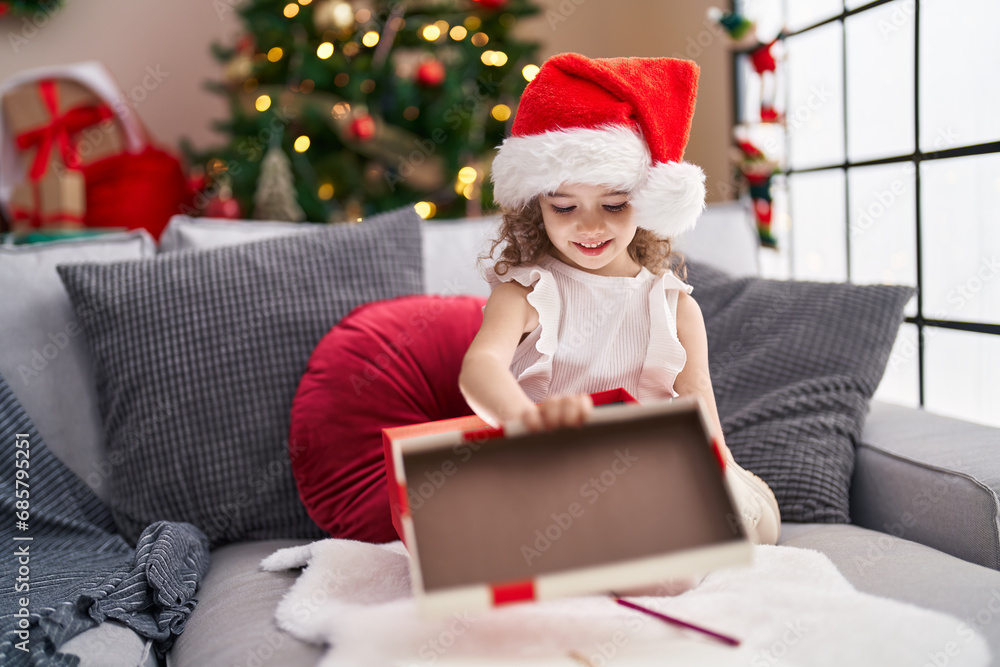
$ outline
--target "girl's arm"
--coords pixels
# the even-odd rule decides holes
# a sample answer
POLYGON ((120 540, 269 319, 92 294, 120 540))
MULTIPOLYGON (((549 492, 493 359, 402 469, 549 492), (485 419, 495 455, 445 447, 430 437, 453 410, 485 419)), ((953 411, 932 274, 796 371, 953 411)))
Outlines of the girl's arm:
POLYGON ((737 464, 725 443, 709 372, 707 335, 700 307, 690 295, 680 291, 677 306, 677 328, 678 338, 687 353, 685 366, 675 379, 674 389, 680 396, 700 396, 708 409, 710 427, 726 462, 726 479, 739 511, 745 510, 759 518, 755 527, 743 522, 750 541, 759 544, 776 544, 780 533, 780 513, 773 493, 765 482, 737 464))
POLYGON ((589 395, 552 397, 539 406, 535 405, 520 387, 510 370, 511 361, 523 334, 531 331, 538 326, 538 314, 526 299, 531 289, 512 281, 498 285, 491 294, 485 307, 482 325, 464 357, 459 378, 459 387, 468 404, 478 416, 495 428, 506 422, 521 421, 531 432, 564 425, 580 425, 592 407, 589 395))
POLYGON ((686 363, 674 382, 674 389, 680 396, 700 396, 708 409, 709 426, 728 464, 732 457, 725 443, 709 372, 707 336, 703 318, 700 308, 692 296, 683 291, 679 291, 677 307, 677 330, 678 338, 686 353, 686 363))

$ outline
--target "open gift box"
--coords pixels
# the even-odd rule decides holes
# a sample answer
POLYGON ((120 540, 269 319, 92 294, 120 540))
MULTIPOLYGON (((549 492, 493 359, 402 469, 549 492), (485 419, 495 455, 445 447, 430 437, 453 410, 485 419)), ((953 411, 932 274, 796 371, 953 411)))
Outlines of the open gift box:
POLYGON ((724 462, 711 435, 701 399, 687 398, 640 405, 624 389, 592 394, 595 408, 585 426, 530 433, 522 428, 495 429, 474 416, 382 430, 393 524, 411 555, 411 581, 421 609, 434 614, 485 608, 511 602, 636 589, 726 566, 750 564, 752 547, 744 532, 723 479, 724 462))

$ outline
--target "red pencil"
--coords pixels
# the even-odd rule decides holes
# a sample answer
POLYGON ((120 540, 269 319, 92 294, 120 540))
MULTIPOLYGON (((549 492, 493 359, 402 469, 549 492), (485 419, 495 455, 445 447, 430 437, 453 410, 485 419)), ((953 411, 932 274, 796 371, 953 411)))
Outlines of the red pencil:
POLYGON ((713 631, 666 615, 651 609, 636 604, 623 599, 615 593, 610 593, 611 597, 619 604, 675 625, 703 633, 732 646, 737 646, 741 643, 739 640, 713 631))

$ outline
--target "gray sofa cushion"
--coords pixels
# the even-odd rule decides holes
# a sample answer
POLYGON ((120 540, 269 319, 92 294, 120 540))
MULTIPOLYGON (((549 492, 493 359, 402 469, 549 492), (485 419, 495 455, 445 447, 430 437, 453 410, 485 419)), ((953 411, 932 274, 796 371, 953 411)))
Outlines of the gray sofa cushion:
POLYGON ((109 620, 96 627, 86 631, 69 640, 61 647, 60 652, 80 658, 79 667, 157 667, 158 663, 152 640, 143 638, 129 628, 113 620, 109 620))
POLYGON ((106 262, 153 257, 156 253, 155 240, 144 230, 104 234, 95 237, 0 247, 0 373, 7 381, 54 454, 91 487, 102 500, 110 499, 110 487, 105 481, 106 460, 103 429, 98 408, 94 370, 84 331, 56 271, 56 264, 72 261, 106 262))
MULTIPOLYGON (((783 524, 779 544, 817 550, 827 555, 849 582, 859 591, 891 598, 953 615, 958 619, 956 623, 955 642, 959 650, 970 638, 969 629, 980 633, 992 649, 995 660, 1000 653, 1000 572, 967 562, 918 543, 852 525, 783 524)), ((942 646, 939 662, 934 663, 929 655, 927 664, 947 664, 946 646, 942 646)))
MULTIPOLYGON (((274 619, 277 606, 299 575, 299 571, 268 572, 260 570, 260 562, 277 550, 309 543, 305 540, 281 540, 231 544, 212 552, 212 566, 199 592, 199 603, 167 658, 168 667, 199 667, 211 665, 248 665, 294 667, 313 667, 319 663, 325 652, 321 646, 303 642, 277 627, 274 619)), ((333 571, 332 577, 342 575, 333 571)), ((301 613, 310 613, 305 607, 301 613)))
POLYGON ((290 467, 288 440, 291 402, 312 350, 325 333, 354 307, 370 301, 423 292, 419 218, 411 206, 355 224, 330 226, 313 232, 202 251, 168 253, 149 260, 108 264, 63 265, 57 268, 87 332, 97 370, 100 411, 106 424, 113 493, 112 510, 121 533, 132 542, 146 525, 157 519, 185 521, 201 528, 214 547, 232 541, 288 537, 319 538, 325 534, 312 522, 300 501, 290 467))
POLYGON ((851 491, 851 511, 855 523, 922 543, 971 562, 1000 570, 1000 429, 875 401, 872 406, 857 454, 857 465, 851 491))
POLYGON ((769 280, 752 277, 735 279, 702 263, 688 262, 688 282, 695 288, 692 294, 703 311, 708 338, 710 372, 726 442, 738 463, 766 480, 776 495, 783 521, 834 523, 850 523, 849 491, 854 464, 854 447, 859 437, 870 400, 882 376, 903 315, 903 307, 915 291, 911 287, 769 280))

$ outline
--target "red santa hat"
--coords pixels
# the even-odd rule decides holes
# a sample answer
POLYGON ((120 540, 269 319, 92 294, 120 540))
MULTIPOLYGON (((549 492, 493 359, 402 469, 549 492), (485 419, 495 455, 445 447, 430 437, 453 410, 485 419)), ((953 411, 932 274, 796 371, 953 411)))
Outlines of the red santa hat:
POLYGON ((621 58, 591 59, 576 53, 562 53, 547 60, 523 93, 510 136, 502 143, 491 167, 495 201, 502 206, 518 210, 540 194, 556 191, 562 183, 599 185, 632 193, 633 223, 667 238, 692 228, 705 205, 704 172, 697 166, 682 161, 694 110, 699 68, 694 62, 669 58, 621 58))

